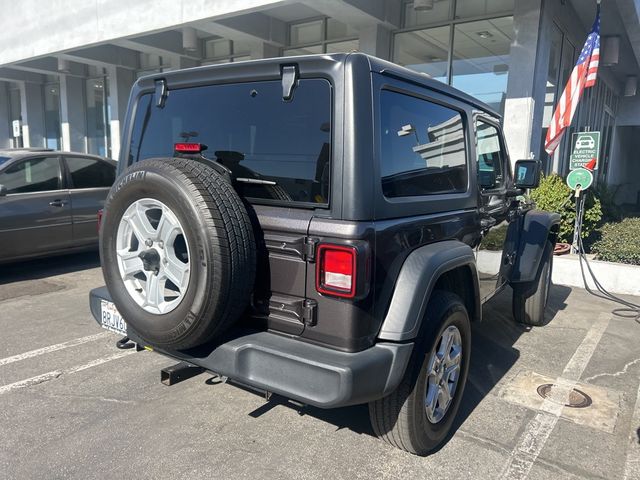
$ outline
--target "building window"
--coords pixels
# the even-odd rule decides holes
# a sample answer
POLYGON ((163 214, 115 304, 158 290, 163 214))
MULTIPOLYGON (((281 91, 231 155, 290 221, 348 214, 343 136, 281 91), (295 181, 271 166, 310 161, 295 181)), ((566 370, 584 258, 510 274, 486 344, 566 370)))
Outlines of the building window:
POLYGON ((448 83, 448 76, 450 33, 450 25, 428 29, 418 30, 400 33, 395 36, 393 58, 395 62, 417 71, 428 74, 437 80, 448 83))
POLYGON ((216 39, 206 39, 204 43, 205 49, 205 58, 201 63, 204 65, 209 65, 249 60, 251 59, 251 45, 249 42, 235 41, 224 39, 216 39))
POLYGON ((498 111, 503 112, 507 88, 510 46, 513 38, 513 17, 504 17, 487 20, 457 24, 454 31, 451 73, 451 85, 483 101, 498 111))
POLYGON ((283 56, 292 56, 313 54, 347 52, 359 50, 359 43, 357 31, 348 25, 331 18, 324 18, 315 20, 292 24, 289 27, 289 38, 288 47, 282 50, 283 56))
POLYGON ((514 0, 456 0, 455 14, 455 18, 458 19, 482 16, 491 15, 496 15, 513 12, 514 8, 514 0))
POLYGON ((394 35, 393 46, 393 62, 430 75, 436 79, 452 85, 484 101, 499 111, 503 112, 508 76, 510 48, 514 36, 513 16, 493 17, 497 13, 512 13, 514 0, 483 1, 473 0, 435 0, 433 10, 415 11, 413 2, 406 3, 404 7, 403 29, 394 35))
MULTIPOLYGON (((9 97, 10 117, 11 123, 15 120, 22 121, 21 108, 21 93, 19 87, 9 87, 9 97)), ((13 137, 12 142, 12 148, 19 148, 23 147, 23 139, 22 135, 17 137, 13 137)), ((22 125, 19 130, 22 132, 22 125)), ((13 133, 12 125, 10 127, 13 133)))
POLYGON ((400 197, 465 192, 467 188, 467 172, 464 127, 461 114, 453 109, 408 95, 386 90, 382 90, 380 98, 380 124, 381 148, 380 161, 383 193, 387 197, 400 197))
POLYGON ((451 18, 452 4, 452 0, 444 0, 438 1, 434 0, 433 8, 429 10, 417 11, 415 10, 413 1, 404 4, 404 19, 403 24, 405 28, 409 28, 424 25, 450 20, 451 18))
POLYGON ((87 130, 87 152, 103 156, 110 156, 110 122, 107 99, 108 97, 106 76, 86 79, 86 108, 87 130))
POLYGON ((43 85, 45 122, 45 147, 57 150, 61 149, 61 132, 60 109, 60 88, 58 83, 47 83, 43 85))

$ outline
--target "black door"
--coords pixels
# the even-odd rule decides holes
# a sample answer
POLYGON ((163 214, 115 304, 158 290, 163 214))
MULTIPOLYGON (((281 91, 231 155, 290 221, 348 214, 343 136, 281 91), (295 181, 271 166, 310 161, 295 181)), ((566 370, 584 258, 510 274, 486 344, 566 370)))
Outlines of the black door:
POLYGON ((509 160, 500 128, 490 119, 477 117, 475 122, 476 134, 476 149, 482 235, 482 239, 476 251, 477 264, 482 299, 487 300, 507 282, 515 257, 515 239, 517 231, 517 203, 514 197, 508 195, 508 188, 512 185, 509 160))
POLYGON ((26 158, 9 165, 0 173, 0 183, 6 187, 8 193, 0 198, 0 259, 4 260, 41 254, 70 247, 72 243, 72 232, 69 193, 64 187, 60 160, 57 156, 26 158))

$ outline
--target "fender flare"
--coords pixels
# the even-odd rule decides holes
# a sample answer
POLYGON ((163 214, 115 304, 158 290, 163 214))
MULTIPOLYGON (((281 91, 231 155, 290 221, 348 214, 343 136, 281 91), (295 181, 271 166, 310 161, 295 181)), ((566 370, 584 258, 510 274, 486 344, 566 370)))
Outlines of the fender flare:
POLYGON ((438 279, 442 274, 461 266, 468 266, 471 272, 474 291, 473 295, 476 303, 475 308, 475 320, 480 318, 481 310, 479 288, 475 257, 470 246, 456 240, 447 240, 423 246, 418 248, 409 254, 400 270, 388 311, 384 319, 378 338, 382 340, 397 341, 404 341, 412 339, 418 336, 429 298, 438 279))
POLYGON ((535 281, 538 274, 539 268, 549 237, 555 242, 554 232, 553 231, 560 222, 560 214, 537 210, 529 210, 523 217, 520 231, 515 263, 509 279, 511 284, 525 284, 535 281))

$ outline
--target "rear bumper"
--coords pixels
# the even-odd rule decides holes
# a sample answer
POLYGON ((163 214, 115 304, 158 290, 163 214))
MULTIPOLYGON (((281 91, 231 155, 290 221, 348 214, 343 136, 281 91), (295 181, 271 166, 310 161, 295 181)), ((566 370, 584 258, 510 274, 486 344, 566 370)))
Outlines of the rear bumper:
MULTIPOLYGON (((352 353, 342 352, 311 344, 270 332, 245 330, 234 332, 220 344, 184 351, 154 350, 173 358, 188 362, 245 384, 309 404, 324 408, 338 407, 369 402, 384 397, 396 388, 403 376, 413 348, 413 343, 379 343, 363 351, 352 353)), ((106 286, 90 291, 90 305, 93 316, 100 325, 101 299, 111 300, 106 286)), ((144 341, 129 329, 129 337, 144 346, 144 341)))

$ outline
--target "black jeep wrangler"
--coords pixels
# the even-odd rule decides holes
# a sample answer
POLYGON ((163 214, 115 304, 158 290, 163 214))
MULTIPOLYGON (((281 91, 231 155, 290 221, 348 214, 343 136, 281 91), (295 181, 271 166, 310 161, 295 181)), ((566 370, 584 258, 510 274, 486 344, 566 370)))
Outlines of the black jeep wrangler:
POLYGON ((176 71, 140 78, 132 89, 119 163, 119 177, 108 195, 100 230, 100 252, 106 286, 90 292, 91 311, 99 324, 127 335, 133 342, 249 386, 323 408, 368 403, 374 432, 392 445, 422 455, 442 444, 458 410, 470 366, 471 322, 480 322, 483 303, 509 284, 513 290, 514 319, 532 325, 543 325, 559 216, 536 210, 522 198, 523 189, 537 186, 540 165, 533 160, 516 161, 514 181, 498 115, 482 102, 427 76, 360 53, 259 60, 176 71), (494 251, 483 249, 483 240, 489 240, 494 251))

